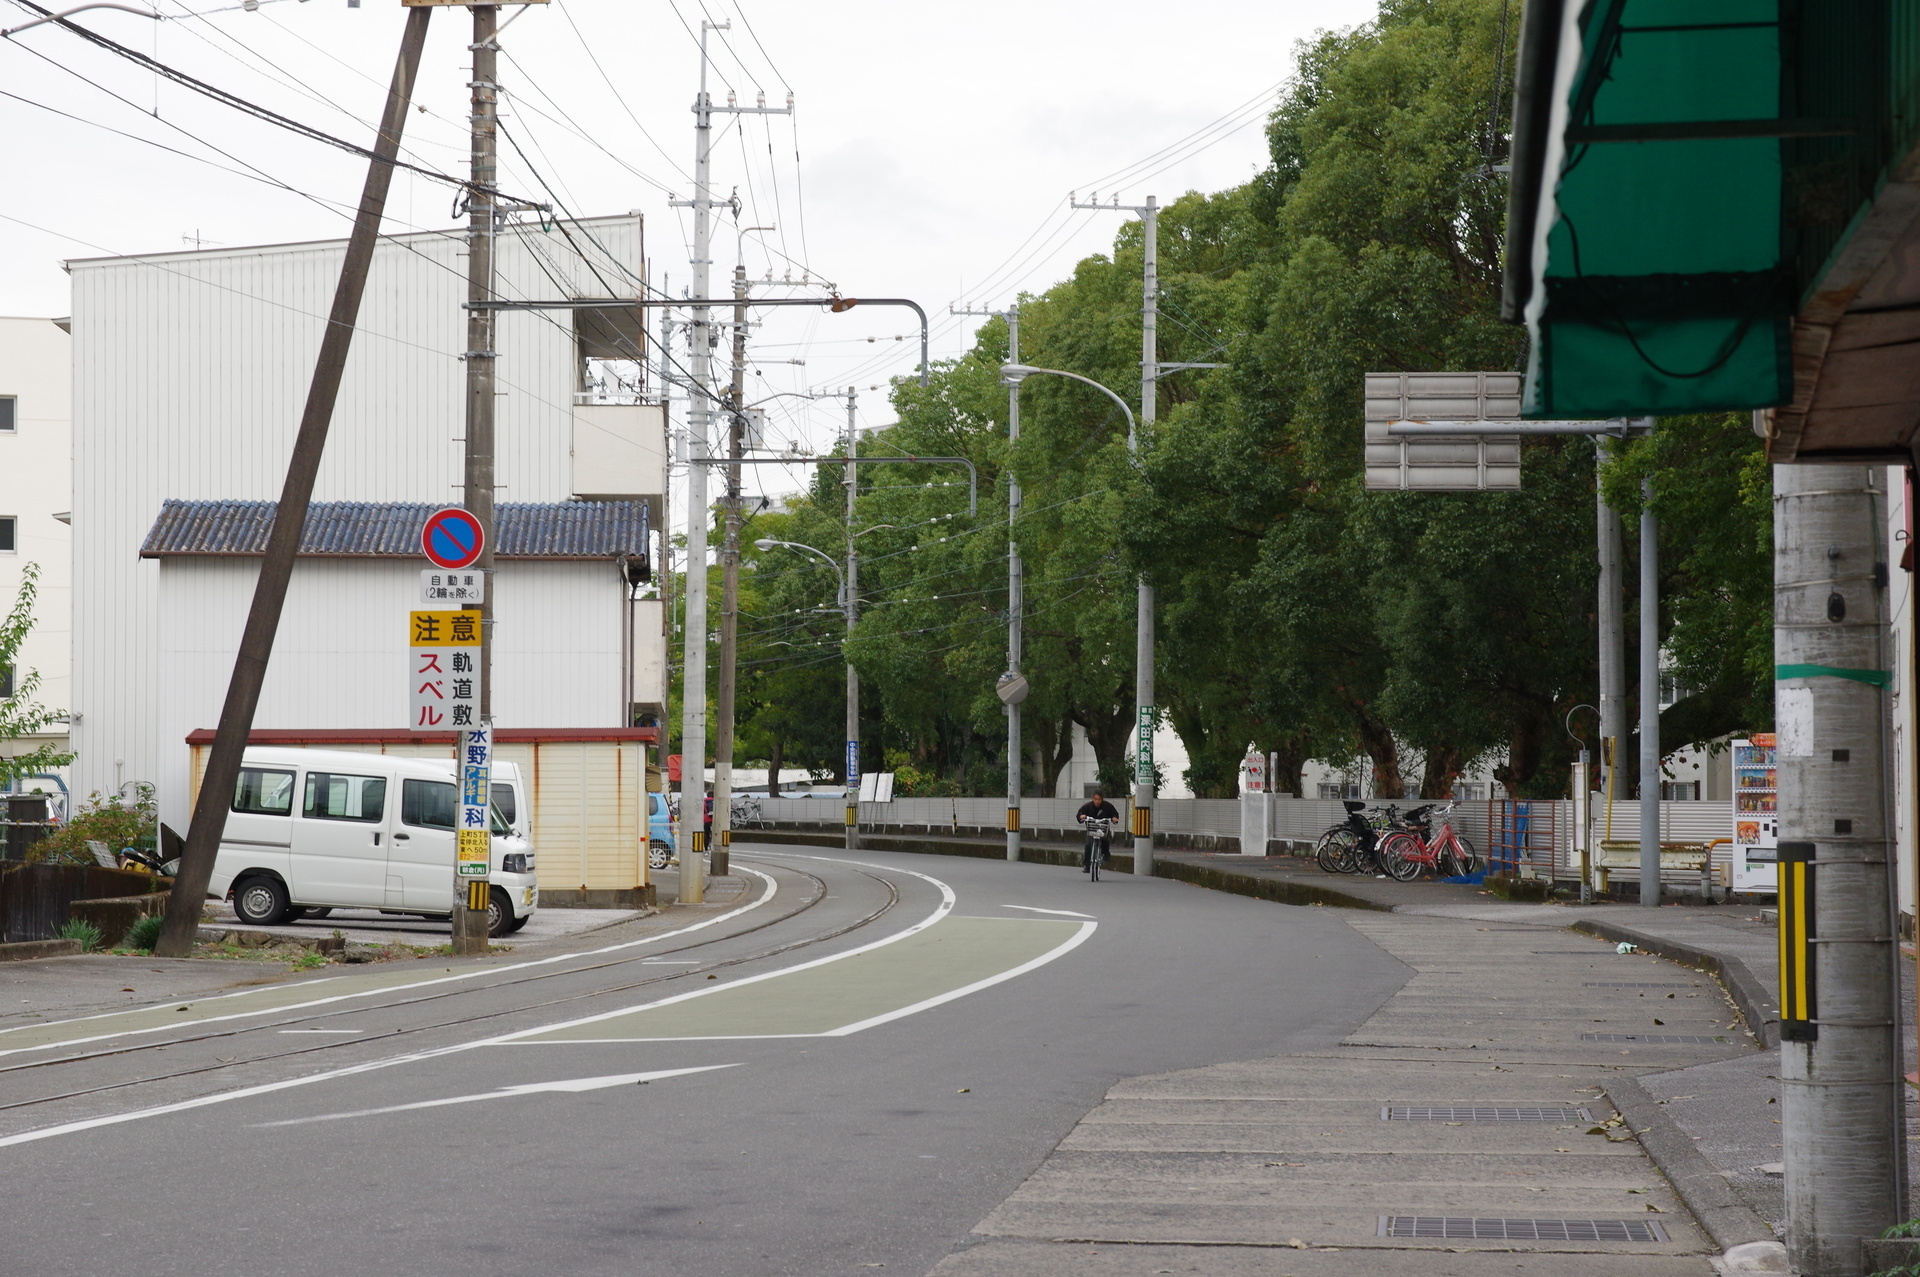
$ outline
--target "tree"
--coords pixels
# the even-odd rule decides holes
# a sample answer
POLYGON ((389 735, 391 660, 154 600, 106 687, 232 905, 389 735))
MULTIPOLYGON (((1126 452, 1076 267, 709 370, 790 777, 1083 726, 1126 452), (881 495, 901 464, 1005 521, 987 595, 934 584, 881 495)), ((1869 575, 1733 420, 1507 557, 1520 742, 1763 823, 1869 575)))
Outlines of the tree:
MULTIPOLYGON (((41 680, 37 670, 19 668, 18 656, 33 625, 33 606, 37 596, 38 564, 26 563, 16 598, 4 622, 0 622, 0 676, 10 675, 11 693, 0 699, 0 742, 22 740, 65 718, 65 710, 44 708, 33 701, 41 680)), ((0 754, 0 785, 70 764, 76 756, 48 743, 20 754, 0 754)))

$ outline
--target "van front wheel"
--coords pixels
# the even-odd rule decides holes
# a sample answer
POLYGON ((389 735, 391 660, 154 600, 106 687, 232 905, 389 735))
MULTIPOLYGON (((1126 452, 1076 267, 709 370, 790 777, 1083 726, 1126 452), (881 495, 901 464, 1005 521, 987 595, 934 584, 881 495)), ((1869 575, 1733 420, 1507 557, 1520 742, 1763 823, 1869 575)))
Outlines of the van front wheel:
POLYGON ((672 854, 671 849, 667 843, 655 841, 650 844, 649 851, 649 866, 655 870, 660 870, 668 867, 672 854))
POLYGON ((492 887, 489 892, 488 933, 490 937, 497 938, 507 935, 516 929, 514 912, 507 891, 498 887, 492 887))
POLYGON ((258 926, 274 925, 284 920, 291 911, 289 896, 286 888, 276 877, 256 876, 243 882, 234 893, 234 907, 236 915, 243 922, 258 926))

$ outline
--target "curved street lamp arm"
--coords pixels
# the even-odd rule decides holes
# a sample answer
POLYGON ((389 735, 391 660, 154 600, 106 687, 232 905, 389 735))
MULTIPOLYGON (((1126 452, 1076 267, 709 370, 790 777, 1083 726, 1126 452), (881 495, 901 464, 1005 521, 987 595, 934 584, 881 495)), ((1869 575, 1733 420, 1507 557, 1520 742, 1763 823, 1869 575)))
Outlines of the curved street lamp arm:
POLYGON ((1135 417, 1130 407, 1118 393, 1091 378, 1065 371, 1034 367, 1026 367, 1014 384, 1030 375, 1053 375, 1077 381, 1099 390, 1113 400, 1122 409, 1128 423, 1128 439, 1130 451, 1135 447, 1136 433, 1135 417))
POLYGON ((148 10, 106 0, 94 0, 94 2, 82 4, 58 13, 51 13, 20 25, 0 30, 0 37, 10 37, 17 33, 46 23, 59 21, 81 12, 96 9, 112 9, 145 17, 158 21, 164 19, 164 15, 148 10))

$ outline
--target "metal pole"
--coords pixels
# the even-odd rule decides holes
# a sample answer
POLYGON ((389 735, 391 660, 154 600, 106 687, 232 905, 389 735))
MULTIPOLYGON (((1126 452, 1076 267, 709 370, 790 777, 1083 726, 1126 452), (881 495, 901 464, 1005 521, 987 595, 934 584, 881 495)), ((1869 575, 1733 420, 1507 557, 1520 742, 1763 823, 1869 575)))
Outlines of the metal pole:
MULTIPOLYGON (((727 469, 725 538, 722 551, 723 583, 719 685, 716 698, 714 816, 715 845, 711 850, 711 871, 715 876, 728 874, 730 857, 737 665, 737 629, 741 468, 731 464, 727 469)), ((737 263, 734 275, 735 308, 732 341, 732 376, 728 407, 728 458, 737 461, 743 448, 746 309, 744 304, 747 290, 744 265, 737 263)))
POLYGON ((1904 1193, 1905 1143, 1890 869, 1892 838, 1884 792, 1887 662, 1883 615, 1881 521, 1869 469, 1822 465, 1774 466, 1776 715, 1780 843, 1785 874, 1788 844, 1812 845, 1811 942, 1800 951, 1813 975, 1803 1018, 1782 1016, 1781 1097, 1789 1265, 1807 1277, 1857 1277, 1863 1270, 1859 1242, 1908 1217, 1904 1193))
MULTIPOLYGON (((1023 656, 1024 572, 1015 530, 1021 509, 1022 493, 1012 459, 1019 438, 1020 415, 1018 386, 1009 387, 1008 543, 1008 672, 1020 674, 1023 656)), ((1008 704, 1006 858, 1014 863, 1021 860, 1023 773, 1023 728, 1022 705, 1017 701, 1008 704)), ((1019 364, 1018 331, 1019 307, 1016 301, 1006 312, 1008 331, 1008 363, 1019 364)))
MULTIPOLYGON (((1155 641, 1154 590, 1143 576, 1138 583, 1136 649, 1136 769, 1132 825, 1134 874, 1149 877, 1154 871, 1152 812, 1155 800, 1155 777, 1152 746, 1155 715, 1155 641)), ((1157 200, 1148 195, 1142 214, 1144 250, 1142 368, 1140 431, 1130 431, 1129 449, 1137 458, 1142 442, 1139 436, 1155 422, 1157 394, 1157 200)))
POLYGON ((1659 641, 1657 520, 1653 511, 1651 482, 1643 479, 1640 527, 1640 626, 1639 677, 1640 727, 1640 905, 1657 906, 1660 900, 1660 816, 1661 753, 1659 723, 1660 699, 1660 645, 1659 641))
MULTIPOLYGON (((469 306, 466 359, 467 396, 464 453, 464 505, 482 527, 483 551, 475 566, 483 577, 481 645, 479 657, 480 720, 492 724, 492 656, 494 644, 495 368, 495 312, 469 306)), ((496 208, 493 197, 497 173, 497 6, 473 6, 470 175, 473 186, 468 198, 468 301, 491 301, 494 292, 496 208)), ((469 907, 486 894, 485 880, 456 881, 452 917, 452 943, 455 954, 484 954, 487 950, 487 912, 469 907)))
MULTIPOLYGON (((847 641, 851 642, 857 622, 857 553, 854 540, 854 526, 857 479, 855 458, 857 454, 856 389, 850 385, 847 389, 847 462, 845 466, 847 557, 844 586, 847 641)), ((846 660, 846 719, 845 728, 846 752, 845 847, 849 850, 858 850, 858 806, 861 775, 859 713, 859 678, 850 656, 846 660)))
MULTIPOLYGON (((1598 656, 1600 733, 1602 744, 1600 762, 1604 774, 1625 763, 1621 751, 1627 736, 1627 703, 1625 682, 1622 583, 1623 532, 1620 514, 1607 505, 1600 487, 1600 475, 1596 472, 1596 504, 1599 571, 1598 606, 1599 651, 1598 656)), ((1604 444, 1597 444, 1598 460, 1605 461, 1606 451, 1604 444)))
MULTIPOLYGON (((708 455, 710 403, 710 353, 715 342, 709 305, 699 304, 693 307, 689 421, 690 465, 688 474, 687 553, 684 633, 681 820, 687 835, 680 859, 679 903, 696 904, 704 901, 706 702, 708 496, 706 467, 697 463, 708 455)), ((710 161, 712 108, 708 92, 707 34, 711 24, 702 22, 700 84, 696 104, 696 145, 693 206, 694 235, 692 293, 701 303, 710 297, 710 161)))
POLYGON ((363 190, 307 398, 218 725, 155 953, 160 957, 183 957, 190 953, 273 646, 373 256, 431 11, 423 6, 410 11, 363 190))

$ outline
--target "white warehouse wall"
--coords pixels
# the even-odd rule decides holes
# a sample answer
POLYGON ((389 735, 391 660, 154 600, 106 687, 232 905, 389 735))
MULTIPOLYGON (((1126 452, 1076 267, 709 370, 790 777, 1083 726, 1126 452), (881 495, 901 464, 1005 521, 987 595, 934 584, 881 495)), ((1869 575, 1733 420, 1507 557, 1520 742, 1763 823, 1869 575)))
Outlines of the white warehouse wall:
MULTIPOLYGON (((0 317, 0 395, 15 398, 15 430, 0 432, 0 516, 15 518, 15 549, 0 552, 0 618, 11 609, 28 562, 40 568, 34 625, 16 660, 22 671, 38 671, 41 681, 36 703, 54 710, 70 707, 71 531, 60 519, 70 508, 71 411, 70 338, 52 319, 0 317)), ((0 746, 15 755, 67 739, 67 728, 56 725, 45 734, 0 746)))
MULTIPOLYGON (((398 559, 307 559, 296 565, 255 723, 259 729, 406 729, 409 725, 407 613, 416 605, 419 564, 398 559)), ((496 570, 494 720, 500 728, 624 727, 620 704, 623 583, 611 562, 517 562, 507 559, 496 570)), ((187 557, 161 561, 157 639, 160 750, 155 772, 127 772, 123 779, 153 781, 159 788, 163 819, 184 831, 189 814, 189 732, 216 727, 260 560, 223 557, 187 557)))
MULTIPOLYGON (((161 708, 161 645, 182 639, 161 633, 158 564, 137 553, 166 498, 277 500, 343 256, 344 240, 70 262, 73 292, 73 684, 75 787, 81 794, 128 779, 185 774, 183 734, 161 708)), ((316 489, 315 500, 458 502, 460 491, 464 404, 465 262, 459 235, 422 232, 379 242, 316 489)), ((570 497, 575 341, 566 315, 508 312, 498 324, 498 472, 501 501, 560 502, 570 497)), ((499 292, 510 299, 605 295, 606 286, 572 254, 564 238, 532 227, 511 230, 499 239, 499 292)), ((599 277, 630 288, 641 257, 638 216, 587 220, 573 238, 595 240, 613 260, 596 262, 599 277)), ((225 669, 196 675, 225 685, 225 669)), ((332 713, 316 697, 310 715, 332 713)))

